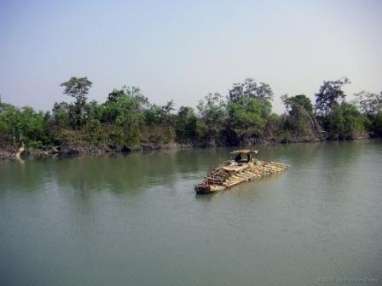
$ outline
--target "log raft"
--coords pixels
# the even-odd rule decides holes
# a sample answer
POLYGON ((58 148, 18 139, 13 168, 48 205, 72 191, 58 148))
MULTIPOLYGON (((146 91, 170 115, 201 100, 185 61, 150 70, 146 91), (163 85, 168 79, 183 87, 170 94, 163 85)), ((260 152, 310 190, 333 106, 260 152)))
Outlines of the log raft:
POLYGON ((245 150, 238 150, 231 153, 235 155, 234 160, 227 161, 222 165, 210 171, 203 181, 195 186, 196 193, 201 194, 206 194, 224 190, 245 182, 283 172, 287 169, 287 165, 282 163, 270 161, 264 161, 254 158, 253 154, 257 154, 257 151, 245 150))

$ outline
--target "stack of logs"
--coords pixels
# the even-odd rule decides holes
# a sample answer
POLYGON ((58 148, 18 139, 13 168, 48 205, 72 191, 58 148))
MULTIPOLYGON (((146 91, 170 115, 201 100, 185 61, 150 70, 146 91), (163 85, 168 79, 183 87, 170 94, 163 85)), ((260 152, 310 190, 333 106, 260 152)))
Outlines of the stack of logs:
POLYGON ((253 164, 248 164, 248 167, 244 169, 239 172, 230 172, 226 170, 222 167, 219 167, 209 172, 209 173, 205 181, 206 184, 211 185, 222 185, 228 187, 235 185, 243 181, 248 181, 250 180, 267 176, 284 171, 288 167, 284 164, 275 162, 258 161, 253 164))
POLYGON ((207 181, 208 184, 221 185, 227 180, 230 175, 230 173, 222 168, 220 167, 213 170, 208 174, 207 181))

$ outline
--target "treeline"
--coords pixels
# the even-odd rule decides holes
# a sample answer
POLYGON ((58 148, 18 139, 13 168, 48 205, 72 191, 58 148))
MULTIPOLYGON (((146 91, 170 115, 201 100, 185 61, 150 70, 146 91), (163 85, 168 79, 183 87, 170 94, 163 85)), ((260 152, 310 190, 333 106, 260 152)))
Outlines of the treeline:
POLYGON ((347 102, 343 86, 350 83, 347 78, 334 81, 324 81, 316 94, 314 105, 306 95, 283 95, 282 99, 286 109, 285 114, 279 115, 272 112, 273 91, 269 84, 248 79, 241 83, 234 84, 227 94, 211 93, 201 100, 196 109, 183 105, 175 112, 173 100, 162 106, 150 103, 138 87, 126 87, 115 89, 109 93, 105 102, 88 101, 88 93, 93 83, 85 77, 74 77, 61 84, 63 93, 73 98, 73 102, 65 102, 55 103, 51 112, 37 112, 30 107, 19 108, 0 101, 0 145, 17 147, 22 144, 36 149, 59 148, 82 148, 87 150, 124 151, 145 148, 159 148, 164 145, 175 143, 196 146, 234 146, 273 142, 287 143, 292 142, 306 142, 324 140, 349 140, 369 136, 382 136, 382 93, 361 92, 356 95, 357 101, 347 102))

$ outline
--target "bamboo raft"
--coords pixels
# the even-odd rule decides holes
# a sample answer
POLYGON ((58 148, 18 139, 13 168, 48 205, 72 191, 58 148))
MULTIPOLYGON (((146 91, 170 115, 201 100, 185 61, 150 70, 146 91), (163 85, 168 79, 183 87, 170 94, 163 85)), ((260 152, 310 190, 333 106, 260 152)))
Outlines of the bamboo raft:
POLYGON ((226 161, 223 165, 216 168, 209 172, 202 182, 195 186, 196 193, 201 194, 206 194, 224 190, 232 187, 244 182, 250 181, 282 172, 287 169, 287 165, 278 162, 258 160, 252 157, 252 153, 257 153, 257 151, 245 150, 238 150, 231 153, 236 155, 235 160, 226 161))

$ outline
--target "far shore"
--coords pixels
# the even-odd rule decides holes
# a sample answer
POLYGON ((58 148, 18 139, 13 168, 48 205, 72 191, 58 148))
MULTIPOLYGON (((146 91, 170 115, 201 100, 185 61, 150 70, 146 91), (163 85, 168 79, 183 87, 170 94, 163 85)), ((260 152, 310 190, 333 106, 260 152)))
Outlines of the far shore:
MULTIPOLYGON (((233 148, 254 148, 257 146, 262 146, 296 144, 312 144, 338 142, 350 142, 366 140, 377 140, 379 139, 368 136, 360 136, 351 140, 305 140, 286 142, 261 141, 254 145, 230 146, 211 145, 207 146, 201 146, 189 144, 180 144, 176 143, 164 144, 142 144, 138 146, 127 147, 118 149, 114 149, 103 146, 50 146, 39 149, 33 148, 25 148, 25 149, 20 156, 21 160, 38 160, 52 158, 66 158, 88 156, 93 157, 104 156, 127 155, 133 153, 141 153, 157 151, 195 149, 233 148)), ((0 147, 0 161, 12 160, 18 160, 17 153, 19 149, 14 147, 10 146, 8 148, 0 147)))

